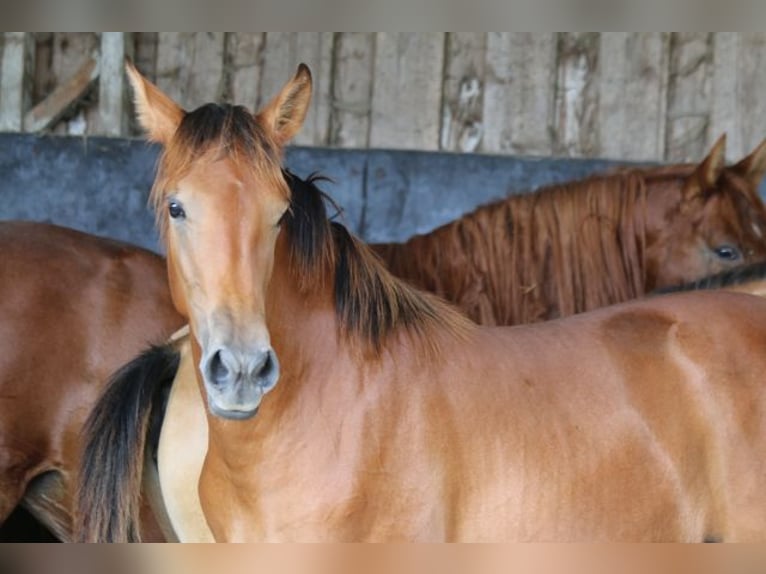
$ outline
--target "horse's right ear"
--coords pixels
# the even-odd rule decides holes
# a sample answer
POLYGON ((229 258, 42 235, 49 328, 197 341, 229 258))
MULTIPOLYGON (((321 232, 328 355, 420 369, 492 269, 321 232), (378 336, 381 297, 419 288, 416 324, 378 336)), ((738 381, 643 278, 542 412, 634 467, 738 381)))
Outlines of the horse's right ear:
POLYGON ((184 110, 158 88, 141 75, 132 63, 126 59, 125 64, 127 74, 133 89, 135 105, 139 122, 150 140, 166 145, 170 140, 178 127, 185 114, 184 110))
POLYGON ((766 173, 766 140, 764 140, 752 153, 730 168, 746 179, 752 186, 757 187, 760 183, 766 173))
POLYGON ((716 142, 708 155, 696 168, 687 181, 683 192, 685 200, 690 200, 714 188, 725 166, 726 134, 724 133, 716 142))
POLYGON ((282 89, 257 115, 258 120, 272 133, 279 145, 283 146, 293 138, 299 131, 305 119, 311 99, 312 87, 312 78, 309 68, 304 64, 300 64, 295 75, 282 89))

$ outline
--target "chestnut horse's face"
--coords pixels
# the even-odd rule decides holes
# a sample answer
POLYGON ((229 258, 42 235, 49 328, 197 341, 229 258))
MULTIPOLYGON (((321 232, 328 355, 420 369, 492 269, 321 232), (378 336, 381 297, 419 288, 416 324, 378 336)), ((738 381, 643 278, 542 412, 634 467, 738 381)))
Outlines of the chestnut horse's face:
MULTIPOLYGON (((690 175, 680 191, 680 197, 671 198, 649 197, 650 213, 654 206, 665 206, 661 212, 657 210, 647 223, 647 276, 652 281, 647 290, 671 286, 724 271, 740 265, 766 260, 766 210, 758 195, 758 187, 766 169, 766 143, 762 144, 749 156, 734 166, 724 167, 724 151, 725 139, 721 138, 710 154, 690 175)), ((655 194, 672 194, 670 190, 658 189, 655 194)))
POLYGON ((211 413, 225 418, 244 419, 255 415, 264 395, 276 386, 279 376, 279 363, 271 344, 265 316, 267 289, 271 276, 280 221, 289 206, 289 189, 281 170, 282 147, 300 129, 310 100, 311 77, 304 65, 276 98, 255 117, 241 107, 207 105, 187 114, 129 66, 128 71, 135 91, 140 120, 152 139, 161 142, 164 148, 153 198, 166 243, 170 286, 176 308, 188 319, 199 353, 199 371, 211 413))
POLYGON ((279 378, 279 362, 271 346, 265 319, 265 295, 272 270, 275 244, 281 219, 288 206, 286 191, 258 178, 256 174, 241 171, 236 163, 228 158, 199 163, 168 192, 165 206, 168 220, 166 239, 171 287, 177 306, 186 310, 192 330, 201 350, 200 372, 205 382, 209 408, 215 414, 229 418, 247 418, 255 413, 264 394, 273 388, 279 378))

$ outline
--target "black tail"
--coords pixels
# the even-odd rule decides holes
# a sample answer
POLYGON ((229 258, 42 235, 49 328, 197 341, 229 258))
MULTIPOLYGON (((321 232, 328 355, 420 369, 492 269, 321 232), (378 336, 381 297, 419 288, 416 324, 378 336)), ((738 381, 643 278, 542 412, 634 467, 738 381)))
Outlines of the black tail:
POLYGON ((139 515, 144 452, 153 405, 173 380, 179 365, 179 354, 173 347, 167 345, 152 347, 116 372, 113 376, 105 392, 94 408, 84 428, 84 449, 81 464, 75 512, 75 539, 82 542, 140 542, 139 515))

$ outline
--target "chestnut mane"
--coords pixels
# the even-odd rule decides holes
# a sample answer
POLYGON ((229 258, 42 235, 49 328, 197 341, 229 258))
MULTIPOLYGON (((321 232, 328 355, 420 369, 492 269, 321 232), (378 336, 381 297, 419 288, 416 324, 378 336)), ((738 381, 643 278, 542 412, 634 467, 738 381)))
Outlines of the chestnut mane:
POLYGON ((568 315, 640 296, 645 292, 645 216, 648 179, 672 180, 687 177, 691 172, 691 166, 674 166, 651 170, 632 169, 548 187, 536 192, 514 195, 479 208, 473 212, 428 234, 417 236, 402 244, 382 244, 374 246, 394 274, 452 301, 479 323, 505 325, 533 322, 568 315))

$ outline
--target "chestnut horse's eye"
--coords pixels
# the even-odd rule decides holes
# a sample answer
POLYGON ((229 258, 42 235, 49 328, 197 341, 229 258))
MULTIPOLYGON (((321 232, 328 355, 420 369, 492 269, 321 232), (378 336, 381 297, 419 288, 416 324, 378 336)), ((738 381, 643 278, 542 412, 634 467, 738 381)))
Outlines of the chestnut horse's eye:
POLYGON ((723 260, 728 261, 736 261, 742 258, 740 251, 735 247, 728 245, 722 245, 714 248, 714 251, 717 257, 723 260))
POLYGON ((171 201, 168 205, 168 211, 171 218, 176 219, 185 217, 185 212, 181 204, 176 201, 171 201))

